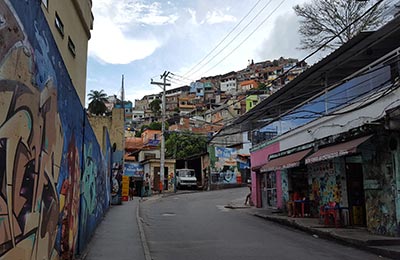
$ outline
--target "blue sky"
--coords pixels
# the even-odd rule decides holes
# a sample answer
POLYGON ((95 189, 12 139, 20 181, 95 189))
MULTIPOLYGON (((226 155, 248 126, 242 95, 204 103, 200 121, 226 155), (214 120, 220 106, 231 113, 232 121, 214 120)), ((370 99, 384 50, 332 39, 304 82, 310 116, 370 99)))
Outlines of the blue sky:
POLYGON ((307 53, 297 49, 299 42, 297 18, 292 8, 295 4, 302 4, 305 0, 203 0, 148 1, 144 0, 93 0, 94 27, 89 45, 87 91, 103 89, 108 95, 120 95, 121 83, 121 75, 124 74, 126 98, 132 101, 139 99, 148 94, 159 93, 162 89, 150 84, 151 77, 158 82, 161 74, 167 70, 177 75, 168 89, 180 86, 202 77, 221 74, 245 68, 251 58, 255 62, 282 57, 304 58, 307 53), (227 36, 236 25, 237 27, 203 63, 192 69, 196 65, 227 36), (239 24, 242 19, 255 5, 254 10, 239 24), (253 23, 249 23, 254 18, 253 23))

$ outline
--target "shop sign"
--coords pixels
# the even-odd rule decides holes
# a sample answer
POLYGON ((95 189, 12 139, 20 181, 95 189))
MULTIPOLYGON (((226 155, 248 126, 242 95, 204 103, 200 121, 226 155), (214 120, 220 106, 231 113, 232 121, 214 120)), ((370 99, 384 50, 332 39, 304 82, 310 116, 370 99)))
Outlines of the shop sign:
POLYGON ((143 166, 138 163, 134 162, 125 162, 124 167, 124 176, 134 177, 143 178, 144 172, 143 166))

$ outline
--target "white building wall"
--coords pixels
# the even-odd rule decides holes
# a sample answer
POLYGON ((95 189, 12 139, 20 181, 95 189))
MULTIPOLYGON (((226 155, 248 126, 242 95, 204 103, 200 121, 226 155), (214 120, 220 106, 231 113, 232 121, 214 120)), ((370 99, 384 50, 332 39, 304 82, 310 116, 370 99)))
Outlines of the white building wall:
MULTIPOLYGON (((360 104, 356 103, 345 108, 337 112, 343 112, 355 109, 355 111, 335 116, 328 116, 318 119, 278 137, 281 151, 311 142, 329 136, 346 132, 354 128, 370 123, 379 119, 385 115, 385 111, 400 105, 400 90, 396 88, 396 90, 366 107, 360 109, 356 109, 360 104)), ((377 96, 382 95, 379 92, 377 96)), ((368 100, 371 101, 372 97, 368 100)))
POLYGON ((225 81, 220 83, 220 87, 221 91, 228 92, 232 92, 237 90, 237 86, 236 79, 230 79, 232 80, 225 81))

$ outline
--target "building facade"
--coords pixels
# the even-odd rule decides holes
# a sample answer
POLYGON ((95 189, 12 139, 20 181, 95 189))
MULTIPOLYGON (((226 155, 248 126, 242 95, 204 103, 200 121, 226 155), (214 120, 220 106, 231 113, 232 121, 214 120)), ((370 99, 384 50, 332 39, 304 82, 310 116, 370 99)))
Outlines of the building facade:
MULTIPOLYGON (((398 164, 400 153, 398 132, 400 107, 399 77, 400 71, 399 56, 400 44, 392 40, 400 36, 400 19, 396 18, 376 32, 364 33, 347 43, 320 62, 313 66, 313 70, 301 75, 282 92, 289 93, 294 90, 297 95, 306 95, 308 90, 301 91, 302 86, 320 88, 320 95, 314 95, 307 103, 299 104, 280 103, 295 108, 268 125, 279 128, 280 135, 272 140, 254 147, 251 154, 254 188, 253 196, 259 207, 286 209, 289 201, 293 201, 292 194, 298 194, 298 200, 307 201, 310 207, 308 214, 318 217, 321 207, 333 204, 340 212, 341 225, 350 226, 361 226, 376 234, 392 236, 399 236, 400 218, 400 201, 399 197, 400 171, 398 164), (321 73, 326 73, 326 80, 323 85, 311 84, 314 79, 319 81, 321 73), (374 55, 362 51, 367 44, 374 55), (335 78, 332 85, 328 84, 330 78, 335 78), (341 68, 336 67, 337 62, 341 62, 341 68)), ((283 94, 282 99, 288 98, 283 94)))
POLYGON ((85 104, 86 94, 86 85, 88 42, 91 37, 91 31, 93 27, 92 1, 90 0, 84 0, 80 1, 76 0, 66 1, 42 0, 42 10, 60 53, 64 62, 73 84, 83 105, 85 104))

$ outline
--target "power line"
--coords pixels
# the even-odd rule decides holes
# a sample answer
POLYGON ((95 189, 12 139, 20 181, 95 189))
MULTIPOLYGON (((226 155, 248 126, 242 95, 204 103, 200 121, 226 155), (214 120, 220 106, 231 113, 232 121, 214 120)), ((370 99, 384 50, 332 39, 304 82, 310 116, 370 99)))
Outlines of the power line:
POLYGON ((194 79, 186 77, 176 74, 175 74, 171 72, 171 75, 176 77, 181 78, 188 81, 196 81, 194 79))
POLYGON ((244 39, 241 43, 223 58, 216 64, 209 69, 203 73, 203 75, 210 71, 218 65, 228 57, 235 51, 245 42, 264 24, 277 10, 286 0, 282 0, 279 4, 258 26, 246 37, 244 39))
POLYGON ((252 20, 244 26, 237 35, 233 38, 218 52, 208 60, 208 61, 193 72, 189 74, 191 76, 198 72, 198 71, 202 69, 212 61, 213 61, 215 57, 222 53, 230 44, 242 34, 244 30, 248 28, 253 22, 265 9, 272 1, 273 0, 271 0, 265 5, 264 5, 262 9, 254 16, 252 20))
POLYGON ((172 76, 168 76, 168 80, 173 80, 177 82, 182 82, 180 83, 187 84, 191 82, 192 81, 187 80, 172 76))
MULTIPOLYGON (((370 12, 376 8, 378 8, 376 7, 384 1, 380 0, 372 6, 359 17, 352 22, 344 28, 339 32, 333 36, 327 41, 322 45, 314 51, 301 60, 301 61, 297 63, 300 64, 304 63, 307 59, 311 57, 324 48, 332 41, 337 37, 344 32, 354 24, 360 20, 370 12)), ((246 120, 252 116, 257 113, 260 114, 260 112, 263 113, 265 109, 269 109, 269 107, 264 107, 257 111, 258 110, 248 111, 251 113, 247 113, 242 116, 245 117, 242 122, 246 120)), ((283 74, 282 74, 277 78, 270 83, 272 83, 280 79, 286 75, 292 70, 297 67, 297 64, 290 68, 283 74)))
POLYGON ((206 59, 222 44, 239 26, 250 14, 261 1, 262 0, 258 0, 248 12, 239 22, 218 44, 201 60, 187 72, 183 75, 185 76, 188 74, 195 68, 199 65, 206 59))
MULTIPOLYGON (((387 95, 392 92, 399 87, 398 81, 390 87, 384 89, 383 87, 387 84, 390 83, 391 79, 388 79, 372 89, 375 92, 371 93, 364 93, 356 96, 351 100, 355 100, 363 95, 363 99, 359 100, 354 103, 344 103, 341 105, 350 105, 354 104, 358 102, 360 104, 355 108, 342 112, 338 112, 335 110, 328 114, 323 114, 320 118, 327 116, 335 116, 349 113, 363 108, 373 103, 387 95), (383 90, 384 90, 380 97, 371 99, 374 95, 383 90), (371 101, 365 104, 364 103, 365 101, 371 101)), ((267 123, 258 126, 252 129, 252 131, 260 129, 278 120, 283 119, 287 116, 289 120, 292 114, 287 114, 285 115, 280 115, 270 119, 267 123)), ((219 133, 214 136, 217 137, 221 137, 233 135, 244 132, 249 130, 242 130, 242 126, 240 129, 234 132, 222 134, 219 133)), ((351 87, 352 88, 358 87, 366 82, 374 79, 381 76, 383 73, 378 74, 373 77, 360 82, 351 87)), ((363 73, 360 75, 354 75, 351 79, 372 73, 377 70, 383 68, 381 67, 371 71, 363 73)), ((273 106, 269 106, 268 109, 281 105, 287 102, 286 100, 273 106)), ((312 118, 311 116, 307 118, 298 116, 300 117, 292 117, 292 119, 305 119, 312 118)), ((332 85, 337 85, 348 80, 341 80, 332 85)), ((315 104, 318 102, 314 101, 306 104, 315 104)), ((389 66, 392 64, 396 63, 396 61, 393 62, 385 65, 389 66)), ((220 131, 221 132, 227 128, 225 128, 220 131)), ((241 122, 240 126, 244 125, 241 122)), ((299 113, 296 111, 294 114, 299 113)), ((323 91, 319 91, 320 94, 323 91)), ((313 110, 309 112, 314 112, 313 110)), ((231 127, 231 125, 227 127, 231 127)))

